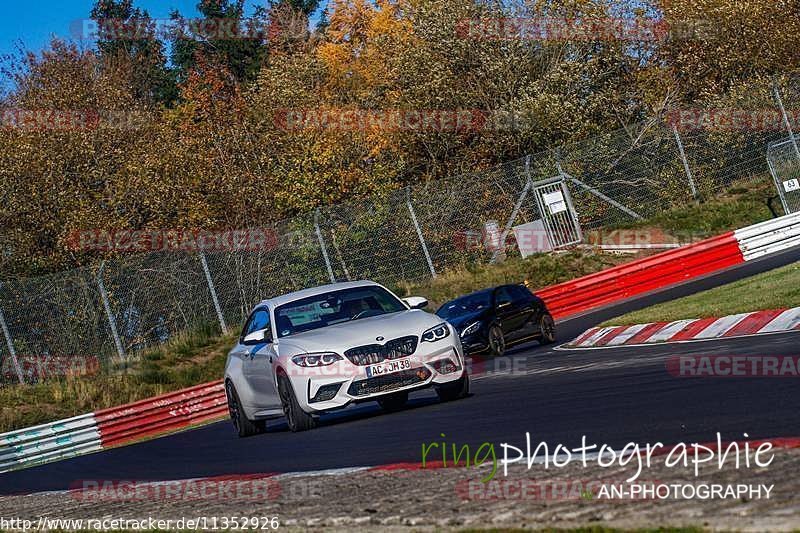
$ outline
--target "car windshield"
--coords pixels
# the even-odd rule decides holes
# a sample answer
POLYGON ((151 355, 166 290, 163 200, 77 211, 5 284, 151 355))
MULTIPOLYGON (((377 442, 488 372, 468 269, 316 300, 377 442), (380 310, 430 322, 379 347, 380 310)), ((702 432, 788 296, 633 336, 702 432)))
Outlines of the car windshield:
POLYGON ((279 338, 303 332, 370 317, 404 311, 408 308, 398 299, 382 287, 374 286, 359 287, 330 292, 294 301, 278 307, 275 311, 276 327, 279 338))
POLYGON ((490 292, 481 292, 462 297, 444 304, 436 313, 440 317, 447 319, 483 310, 491 306, 490 292))

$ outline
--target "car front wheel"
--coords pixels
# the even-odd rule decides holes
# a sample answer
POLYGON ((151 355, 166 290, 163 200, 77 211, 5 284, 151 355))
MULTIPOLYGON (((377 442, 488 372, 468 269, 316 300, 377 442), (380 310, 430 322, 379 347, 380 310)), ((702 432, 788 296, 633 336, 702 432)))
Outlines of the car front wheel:
POLYGON ((299 432, 312 429, 316 426, 316 422, 314 418, 303 410, 298 403, 288 378, 285 376, 278 377, 278 386, 282 407, 289 429, 293 432, 299 432))
POLYGON ((228 380, 226 383, 226 393, 230 418, 240 438, 247 437, 261 433, 266 429, 265 421, 252 421, 247 418, 243 409, 237 393, 232 383, 228 380))

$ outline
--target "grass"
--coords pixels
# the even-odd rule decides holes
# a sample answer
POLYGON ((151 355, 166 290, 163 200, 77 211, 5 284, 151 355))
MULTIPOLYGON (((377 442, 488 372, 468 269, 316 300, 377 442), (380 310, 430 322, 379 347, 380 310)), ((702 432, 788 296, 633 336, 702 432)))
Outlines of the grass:
POLYGON ((207 325, 192 332, 179 335, 164 345, 140 353, 138 358, 129 363, 115 363, 113 371, 90 376, 69 377, 32 385, 15 385, 0 388, 0 433, 78 415, 88 412, 132 402, 221 378, 227 352, 235 341, 235 335, 220 336, 215 328, 207 325))
POLYGON ((585 252, 575 250, 566 253, 547 255, 540 254, 523 259, 517 257, 508 259, 502 263, 494 265, 482 264, 450 270, 439 274, 435 280, 421 284, 404 283, 394 287, 400 296, 423 295, 431 302, 430 308, 434 310, 444 303, 454 298, 483 288, 510 283, 521 283, 527 280, 533 290, 592 273, 629 261, 630 257, 608 254, 585 252))
POLYGON ((699 205, 691 204, 669 210, 646 220, 616 226, 621 228, 657 227, 668 233, 678 236, 708 237, 770 219, 772 215, 767 205, 766 200, 777 193, 771 181, 761 180, 758 184, 747 186, 737 186, 699 205))
POLYGON ((609 321, 603 325, 627 325, 698 318, 720 317, 734 314, 754 311, 795 307, 800 306, 800 263, 795 263, 750 277, 736 282, 624 315, 609 321))
MULTIPOLYGON (((209 326, 177 336, 162 346, 141 352, 132 362, 113 364, 110 372, 92 376, 72 377, 35 385, 11 385, 0 388, 0 432, 26 427, 139 400, 221 378, 227 352, 235 342, 235 335, 220 336, 217 328, 209 326)), ((632 260, 637 256, 605 254, 584 250, 574 250, 569 252, 534 256, 524 259, 512 257, 497 265, 468 265, 442 272, 436 279, 425 283, 400 283, 393 287, 400 296, 421 295, 428 297, 433 310, 450 299, 483 288, 501 284, 528 281, 533 290, 595 272, 632 260)), ((775 190, 765 185, 757 187, 733 189, 709 202, 674 209, 652 219, 627 226, 631 228, 656 227, 673 234, 712 235, 767 219, 771 216, 764 200, 775 190)), ((798 273, 793 272, 782 287, 778 281, 764 282, 770 288, 757 292, 764 303, 744 299, 741 295, 729 299, 731 304, 746 300, 755 310, 768 301, 797 302, 798 291, 791 291, 791 285, 797 286, 798 273)), ((684 306, 674 313, 688 313, 690 308, 684 306)), ((741 292, 750 298, 750 288, 741 292)))

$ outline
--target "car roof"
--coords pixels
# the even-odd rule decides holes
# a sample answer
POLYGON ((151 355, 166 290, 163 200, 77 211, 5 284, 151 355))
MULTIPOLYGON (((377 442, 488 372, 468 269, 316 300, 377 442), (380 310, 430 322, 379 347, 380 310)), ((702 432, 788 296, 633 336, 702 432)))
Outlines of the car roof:
POLYGON ((344 282, 324 285, 312 288, 305 289, 289 293, 269 299, 263 300, 258 306, 268 305, 274 308, 290 302, 335 291, 353 288, 369 286, 381 286, 373 281, 364 281, 344 282))
POLYGON ((443 307, 449 303, 460 299, 469 297, 477 295, 481 295, 487 293, 491 293, 497 289, 506 287, 510 287, 521 286, 520 284, 515 284, 504 284, 482 289, 474 292, 456 297, 442 305, 443 307))

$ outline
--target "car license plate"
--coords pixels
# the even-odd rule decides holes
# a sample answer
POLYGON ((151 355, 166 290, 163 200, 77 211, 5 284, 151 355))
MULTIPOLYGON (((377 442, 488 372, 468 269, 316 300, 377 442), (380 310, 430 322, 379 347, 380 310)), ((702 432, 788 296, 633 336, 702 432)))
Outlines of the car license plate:
POLYGON ((410 358, 405 358, 368 366, 366 369, 367 377, 369 378, 387 375, 407 370, 411 368, 411 362, 410 358))

